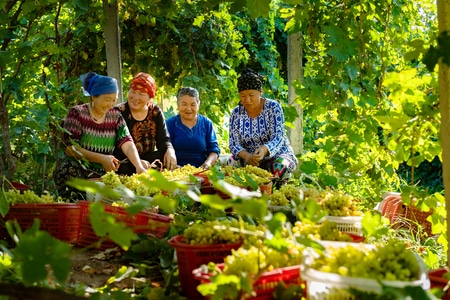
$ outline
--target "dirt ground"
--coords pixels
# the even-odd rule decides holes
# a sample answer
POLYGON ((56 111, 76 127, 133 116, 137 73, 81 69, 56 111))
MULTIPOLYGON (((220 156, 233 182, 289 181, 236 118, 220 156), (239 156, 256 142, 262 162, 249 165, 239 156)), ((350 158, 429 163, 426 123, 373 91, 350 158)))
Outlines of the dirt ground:
POLYGON ((69 283, 82 283, 90 287, 95 288, 104 286, 107 282, 107 280, 116 274, 120 268, 120 267, 124 265, 124 261, 120 259, 122 254, 117 248, 109 249, 104 251, 96 249, 85 250, 81 248, 74 247, 72 259, 72 270, 69 279, 69 283))

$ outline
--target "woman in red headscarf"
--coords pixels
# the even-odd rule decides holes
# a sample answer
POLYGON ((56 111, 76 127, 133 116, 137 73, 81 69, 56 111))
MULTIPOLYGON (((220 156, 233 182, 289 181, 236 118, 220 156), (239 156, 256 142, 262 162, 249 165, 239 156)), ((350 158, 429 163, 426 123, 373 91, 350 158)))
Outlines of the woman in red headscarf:
MULTIPOLYGON (((170 141, 169 135, 167 130, 164 116, 161 108, 152 101, 155 95, 157 87, 156 83, 153 77, 146 73, 140 72, 132 80, 128 93, 128 101, 117 105, 116 107, 122 113, 140 156, 143 166, 149 168, 154 162, 159 168, 162 164, 166 168, 172 170, 176 167, 177 163, 174 149, 170 141)), ((135 173, 134 166, 129 163, 122 163, 117 173, 130 175, 135 173)), ((125 157, 120 149, 116 149, 115 156, 120 160, 125 157)))

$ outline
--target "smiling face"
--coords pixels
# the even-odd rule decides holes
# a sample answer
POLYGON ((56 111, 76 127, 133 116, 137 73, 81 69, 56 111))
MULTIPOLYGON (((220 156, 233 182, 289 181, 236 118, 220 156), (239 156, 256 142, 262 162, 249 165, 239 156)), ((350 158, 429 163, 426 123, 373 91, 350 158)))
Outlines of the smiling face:
POLYGON ((260 109, 262 92, 258 90, 244 90, 239 92, 239 96, 241 104, 245 107, 246 110, 252 112, 256 111, 260 109))
POLYGON ((178 106, 179 113, 183 121, 193 121, 196 119, 200 103, 195 97, 188 95, 184 95, 180 97, 179 96, 178 104, 177 102, 178 106))
POLYGON ((150 98, 148 94, 139 90, 135 90, 130 88, 128 92, 128 103, 132 111, 140 111, 145 110, 146 106, 150 100, 150 98))
POLYGON ((97 96, 92 96, 93 108, 93 109, 98 115, 102 115, 106 113, 109 110, 114 107, 118 94, 119 93, 112 93, 110 94, 104 94, 97 96))

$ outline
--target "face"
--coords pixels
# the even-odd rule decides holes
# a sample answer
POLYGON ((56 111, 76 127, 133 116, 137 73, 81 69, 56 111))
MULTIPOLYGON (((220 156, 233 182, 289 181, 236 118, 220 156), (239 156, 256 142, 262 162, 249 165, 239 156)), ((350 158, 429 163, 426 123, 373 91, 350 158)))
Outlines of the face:
POLYGON ((261 92, 257 90, 244 90, 239 92, 240 101, 243 106, 248 110, 254 110, 259 108, 260 107, 261 99, 261 92))
POLYGON ((118 93, 113 93, 109 94, 104 94, 97 96, 93 96, 92 99, 94 106, 95 111, 99 113, 99 114, 103 114, 105 113, 112 108, 116 104, 116 100, 118 95, 118 93))
POLYGON ((179 98, 178 103, 178 108, 180 115, 183 120, 195 120, 196 117, 198 112, 199 106, 199 102, 196 98, 189 95, 184 95, 179 98))
POLYGON ((150 99, 149 95, 147 93, 139 91, 140 90, 129 89, 128 94, 128 103, 131 109, 132 110, 137 111, 144 110, 150 99))

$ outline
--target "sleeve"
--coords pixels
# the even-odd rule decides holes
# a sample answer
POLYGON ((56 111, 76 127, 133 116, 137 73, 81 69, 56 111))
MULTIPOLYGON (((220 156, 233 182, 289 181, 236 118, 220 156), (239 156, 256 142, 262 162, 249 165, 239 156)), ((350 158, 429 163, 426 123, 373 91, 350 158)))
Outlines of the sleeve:
POLYGON ((127 125, 121 113, 119 111, 118 114, 118 121, 116 133, 116 147, 121 148, 123 144, 129 141, 133 142, 133 139, 130 133, 127 125))
POLYGON ((207 149, 207 154, 214 152, 220 155, 220 150, 217 139, 216 133, 214 129, 212 121, 206 117, 204 117, 206 130, 206 138, 205 136, 207 149))
POLYGON ((172 148, 173 150, 173 147, 171 143, 169 133, 167 129, 165 119, 163 114, 160 108, 158 106, 158 111, 155 122, 156 124, 156 135, 155 140, 158 151, 164 155, 164 153, 168 150, 166 149, 172 148))
POLYGON ((229 130, 229 149, 232 155, 235 156, 241 151, 246 149, 242 146, 241 140, 240 133, 240 127, 238 115, 239 115, 239 107, 236 107, 232 112, 230 117, 229 130))
POLYGON ((284 144, 285 137, 284 120, 284 114, 281 105, 277 101, 272 101, 272 105, 269 106, 270 108, 267 113, 269 114, 268 123, 269 127, 271 127, 271 131, 273 131, 272 138, 266 145, 269 150, 269 158, 273 158, 280 150, 284 144))
POLYGON ((64 133, 64 141, 66 145, 70 145, 72 141, 79 143, 83 130, 81 124, 81 116, 79 110, 75 108, 71 108, 68 113, 64 122, 64 128, 68 131, 64 133))

